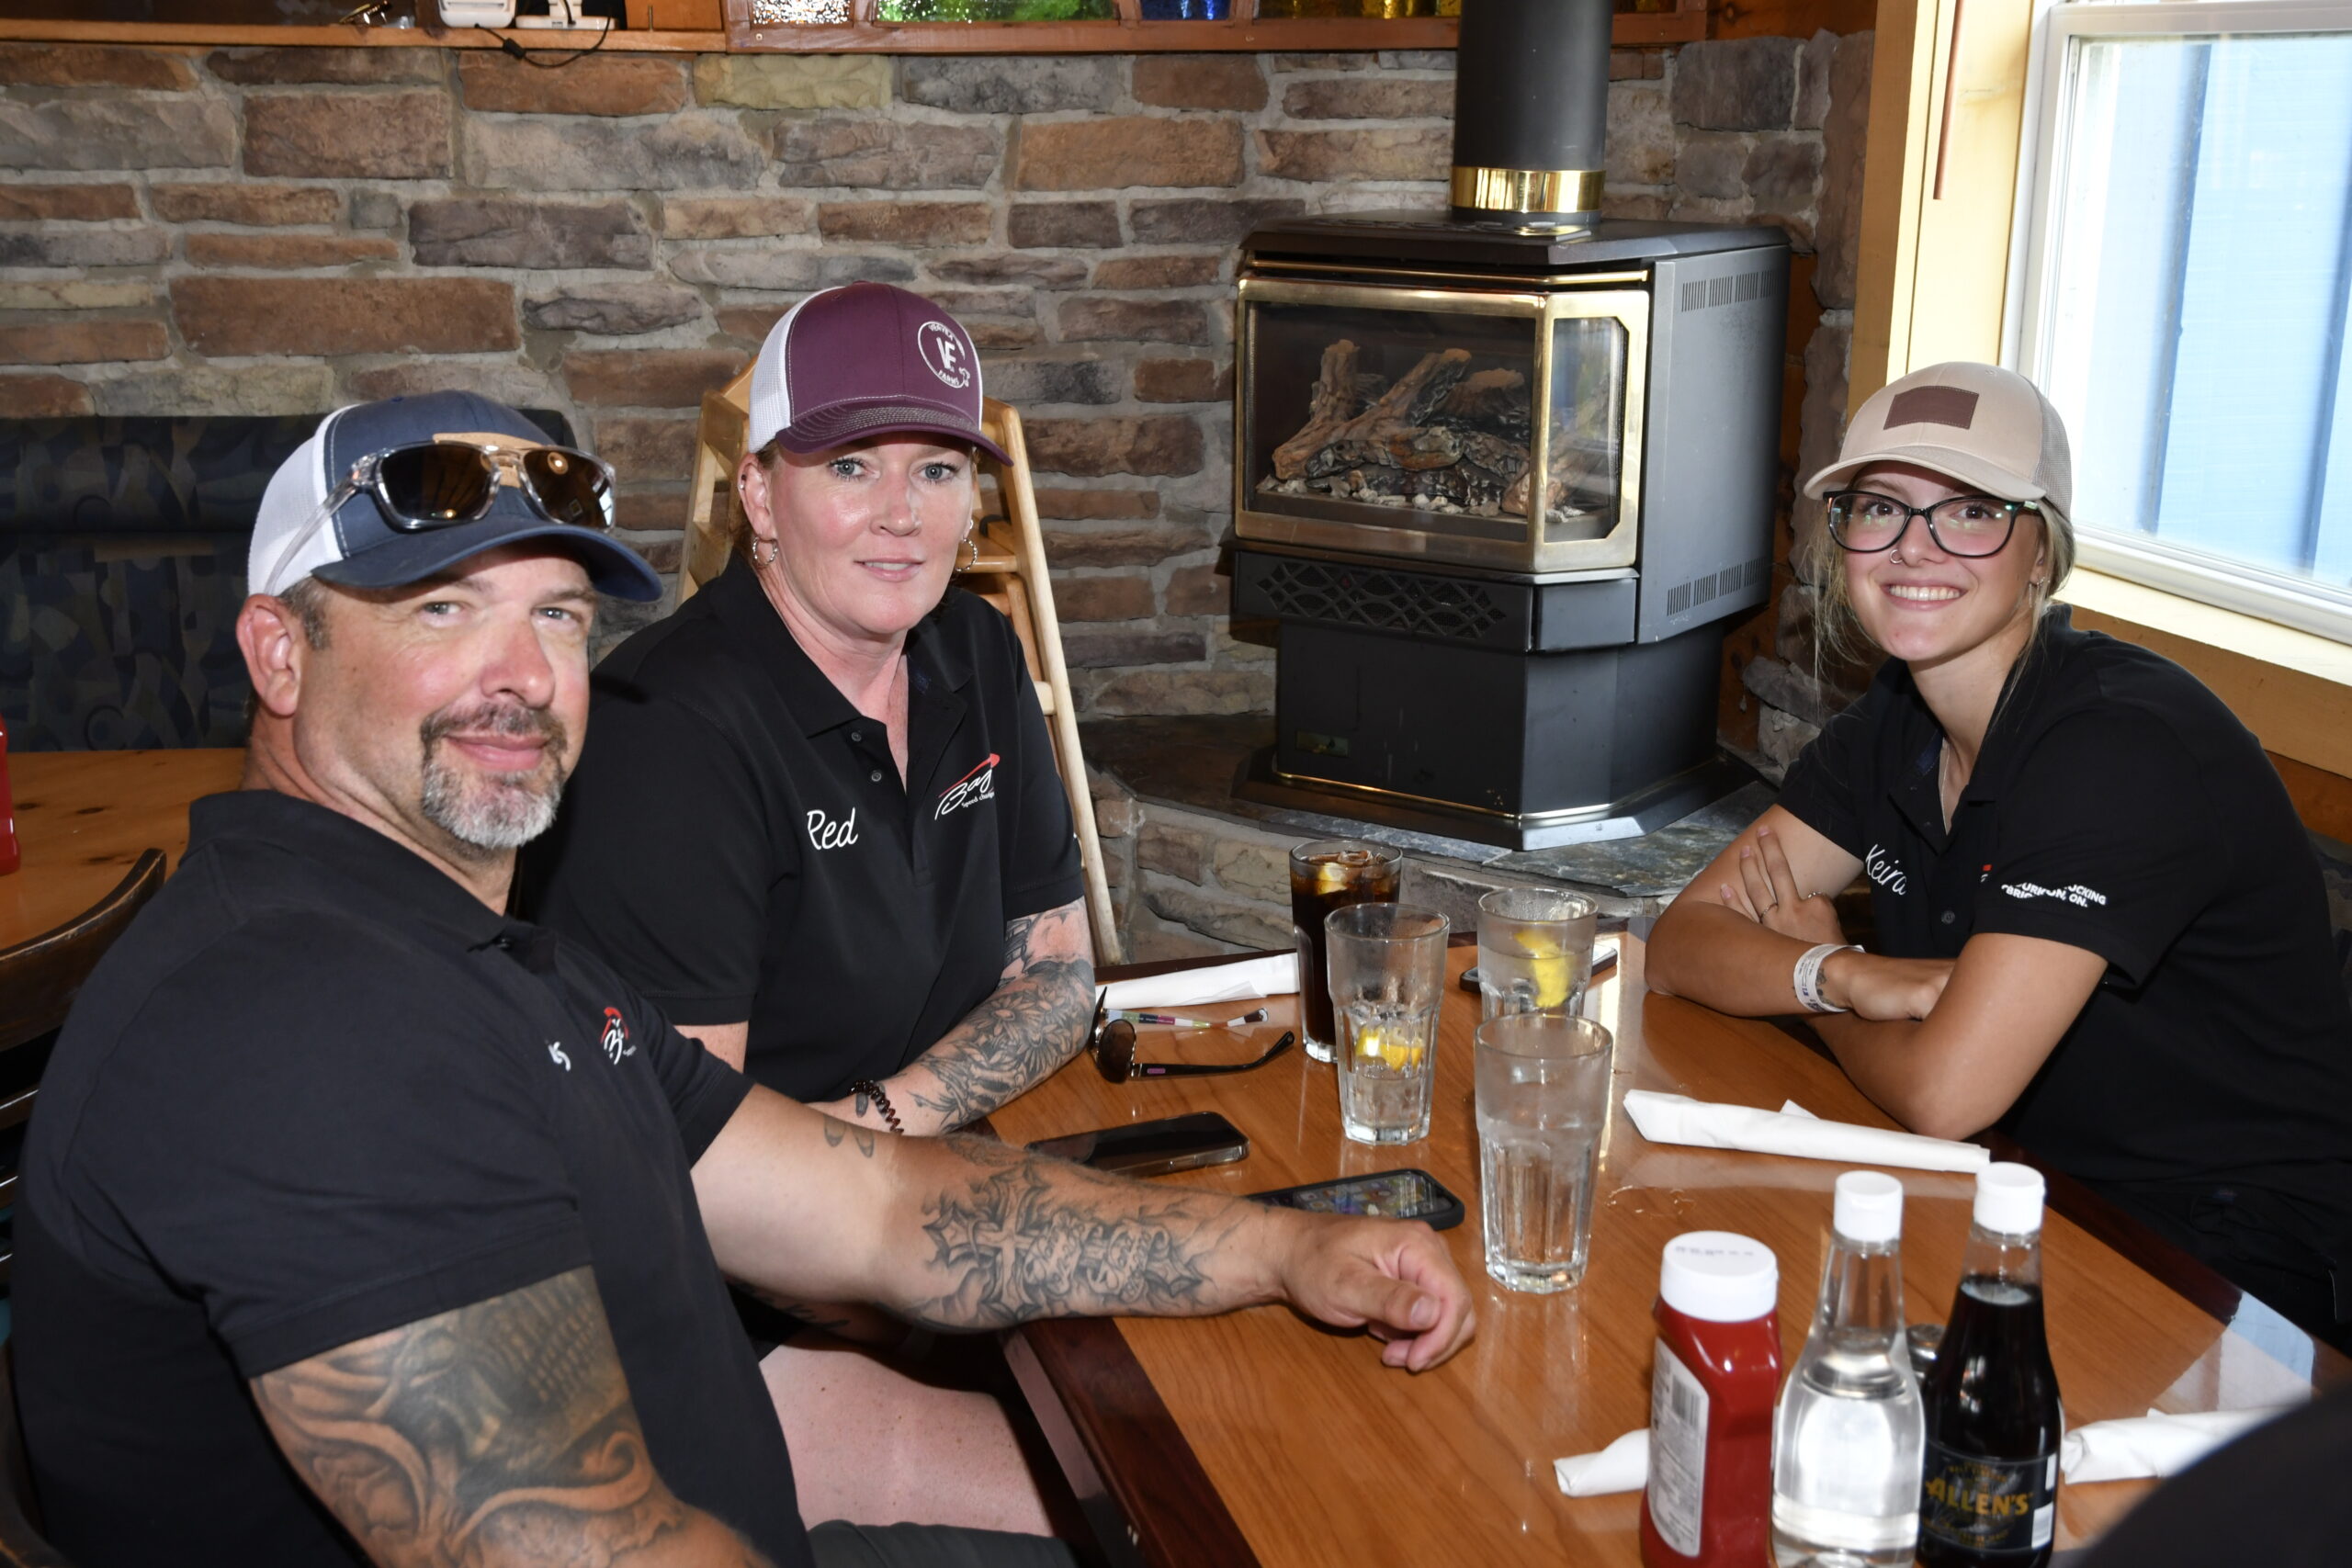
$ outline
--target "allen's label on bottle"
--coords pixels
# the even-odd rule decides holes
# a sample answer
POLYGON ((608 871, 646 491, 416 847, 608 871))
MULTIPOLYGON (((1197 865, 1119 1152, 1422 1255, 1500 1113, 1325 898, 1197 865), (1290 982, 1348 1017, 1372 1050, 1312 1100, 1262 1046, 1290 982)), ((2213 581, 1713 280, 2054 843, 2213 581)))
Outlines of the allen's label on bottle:
POLYGON ((1696 1556, 1701 1547, 1710 1400, 1706 1390, 1663 1340, 1657 1342, 1647 1499, 1652 1523, 1668 1546, 1683 1556, 1696 1556))
POLYGON ((1927 1445, 1920 1517, 1922 1533, 1955 1546, 1980 1552, 2030 1552, 2051 1543, 2059 1464, 2056 1453, 2017 1461, 1965 1454, 1930 1439, 1927 1445))

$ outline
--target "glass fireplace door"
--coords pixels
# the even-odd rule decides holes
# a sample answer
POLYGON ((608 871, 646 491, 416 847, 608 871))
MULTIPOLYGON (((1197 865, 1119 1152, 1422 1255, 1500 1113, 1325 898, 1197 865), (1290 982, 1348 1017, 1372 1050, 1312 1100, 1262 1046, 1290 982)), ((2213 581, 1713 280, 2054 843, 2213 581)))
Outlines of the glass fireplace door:
POLYGON ((1535 573, 1625 568, 1635 558, 1648 292, 1625 288, 1534 293, 1446 291, 1245 277, 1240 284, 1237 518, 1240 536, 1535 573))

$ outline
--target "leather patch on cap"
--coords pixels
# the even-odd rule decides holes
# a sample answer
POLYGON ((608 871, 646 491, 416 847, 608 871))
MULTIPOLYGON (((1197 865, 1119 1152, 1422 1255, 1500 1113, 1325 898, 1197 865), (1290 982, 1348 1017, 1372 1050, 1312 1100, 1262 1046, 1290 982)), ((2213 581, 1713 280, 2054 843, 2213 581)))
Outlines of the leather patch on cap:
POLYGON ((1979 400, 1979 393, 1953 387, 1934 386, 1913 389, 1898 395, 1891 403, 1885 423, 1888 428, 1913 423, 1939 423, 1969 430, 1979 400))

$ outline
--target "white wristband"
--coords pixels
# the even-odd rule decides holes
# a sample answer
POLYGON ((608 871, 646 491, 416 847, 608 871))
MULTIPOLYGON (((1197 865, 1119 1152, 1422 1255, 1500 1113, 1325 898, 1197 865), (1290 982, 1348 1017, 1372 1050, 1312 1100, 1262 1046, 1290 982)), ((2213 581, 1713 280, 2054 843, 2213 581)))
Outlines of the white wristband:
POLYGON ((1844 1012, 1850 1010, 1829 1003, 1822 995, 1819 983, 1822 969, 1829 955, 1845 951, 1863 951, 1859 945, 1824 943, 1809 948, 1796 962, 1792 977, 1792 987, 1797 999, 1809 1011, 1816 1014, 1844 1012))

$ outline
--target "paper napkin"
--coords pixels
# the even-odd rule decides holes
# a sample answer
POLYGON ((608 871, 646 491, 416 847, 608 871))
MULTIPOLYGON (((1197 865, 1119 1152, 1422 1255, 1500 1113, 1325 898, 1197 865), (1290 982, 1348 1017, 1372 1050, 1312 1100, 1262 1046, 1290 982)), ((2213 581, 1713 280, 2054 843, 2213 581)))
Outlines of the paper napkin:
POLYGON ((1640 1428, 1623 1435, 1598 1452, 1567 1457, 1555 1461, 1555 1476, 1563 1494, 1576 1497, 1641 1490, 1645 1484, 1648 1461, 1649 1429, 1640 1428))
POLYGON ((2280 1406, 2233 1411, 2168 1414, 2151 1409, 2144 1417, 2114 1419, 2093 1423, 2066 1432, 2062 1441, 2061 1468, 2069 1483, 2174 1475, 2245 1431, 2283 1413, 2280 1406))
POLYGON ((1298 989, 1298 961, 1295 953, 1277 953, 1236 964, 1206 966, 1112 983, 1107 987, 1107 1005, 1113 1011, 1193 1006, 1295 993, 1298 989))
POLYGON ((1982 1146, 1899 1132, 1820 1120, 1810 1115, 1703 1102, 1678 1095, 1632 1089, 1624 1097, 1624 1108, 1644 1137, 1651 1142, 1742 1150, 1858 1164, 1939 1170, 1976 1171, 1991 1162, 1991 1154, 1982 1146))

